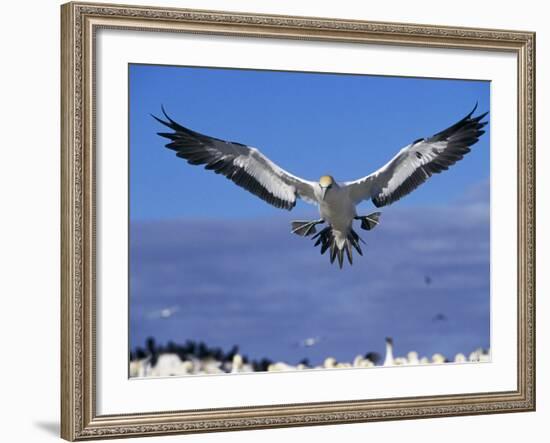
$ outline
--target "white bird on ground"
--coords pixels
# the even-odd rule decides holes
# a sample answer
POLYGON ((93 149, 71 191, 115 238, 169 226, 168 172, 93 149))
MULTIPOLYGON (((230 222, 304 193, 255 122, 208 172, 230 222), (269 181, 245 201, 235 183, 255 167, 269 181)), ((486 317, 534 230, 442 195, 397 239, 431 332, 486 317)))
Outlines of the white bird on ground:
POLYGON ((464 363, 468 360, 466 360, 466 356, 462 353, 458 353, 455 355, 454 362, 457 363, 464 363))
POLYGON ((193 365, 190 361, 182 361, 178 355, 173 353, 160 354, 155 365, 150 369, 150 376, 173 376, 186 375, 192 373, 193 365))
POLYGON ((386 352, 385 359, 383 365, 386 366, 392 366, 394 365, 393 346, 393 340, 391 337, 387 337, 386 340, 386 352))
POLYGON ((446 362, 446 360, 444 356, 440 353, 434 353, 432 357, 432 363, 437 364, 441 364, 446 362))
POLYGON ((416 365, 420 364, 419 356, 417 352, 415 351, 409 351, 407 355, 407 364, 412 365, 416 365))
POLYGON ((375 366, 373 362, 369 359, 365 357, 362 355, 357 355, 354 359, 352 365, 354 367, 366 368, 375 366))
POLYGON ((268 372, 279 372, 295 370, 297 368, 295 367, 283 362, 277 362, 269 365, 267 369, 268 372))
POLYGON ((144 377, 148 376, 151 369, 151 363, 150 365, 151 358, 150 356, 144 357, 146 358, 130 361, 129 370, 130 377, 144 377))
POLYGON ((239 354, 235 354, 233 357, 232 362, 231 373, 245 372, 243 370, 243 368, 244 364, 242 356, 239 354))
POLYGON ((484 132, 482 128, 488 123, 481 121, 488 113, 473 117, 477 104, 473 110, 457 123, 430 137, 418 139, 403 148, 386 164, 375 172, 357 180, 339 183, 330 175, 322 175, 318 182, 302 179, 282 169, 254 147, 235 142, 230 142, 204 135, 186 128, 171 119, 162 108, 167 121, 152 117, 175 132, 159 132, 158 134, 170 140, 166 147, 175 151, 177 156, 186 160, 193 165, 205 165, 205 169, 221 174, 275 207, 291 210, 295 206, 297 198, 319 206, 320 219, 311 221, 292 221, 292 232, 305 237, 315 234, 312 238, 316 240, 315 246, 321 245, 322 255, 329 249, 331 264, 337 257, 340 269, 344 263, 344 252, 352 265, 352 246, 361 255, 360 238, 353 228, 353 220, 360 220, 362 229, 371 231, 378 223, 381 212, 377 212, 364 216, 359 216, 355 208, 361 201, 371 199, 376 207, 388 205, 407 195, 427 180, 432 174, 441 172, 461 159, 484 132), (315 226, 323 223, 329 225, 317 233, 315 226))
POLYGON ((337 363, 336 359, 332 357, 329 357, 325 359, 323 365, 324 368, 329 369, 336 368, 337 364, 337 363))
POLYGON ((485 350, 482 348, 478 348, 470 354, 468 360, 471 362, 489 362, 490 360, 490 355, 489 351, 485 350))

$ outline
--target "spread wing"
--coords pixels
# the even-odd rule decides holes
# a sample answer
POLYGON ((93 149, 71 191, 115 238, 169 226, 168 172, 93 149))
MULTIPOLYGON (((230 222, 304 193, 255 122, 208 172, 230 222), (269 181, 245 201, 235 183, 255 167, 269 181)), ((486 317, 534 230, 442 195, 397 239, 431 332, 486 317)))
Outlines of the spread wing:
POLYGON ((381 168, 374 173, 355 181, 345 183, 349 188, 351 198, 356 202, 366 199, 371 198, 375 206, 380 207, 393 203, 414 190, 435 173, 439 173, 463 158, 470 150, 470 146, 476 143, 485 132, 482 128, 488 123, 480 121, 488 114, 487 112, 473 118, 477 103, 473 110, 461 120, 448 128, 428 138, 418 140, 400 150, 397 155, 381 168))
POLYGON ((171 119, 162 108, 167 121, 152 116, 158 121, 174 131, 157 133, 171 141, 165 147, 175 151, 177 156, 186 160, 191 165, 205 165, 205 169, 212 170, 216 173, 223 175, 238 185, 275 207, 290 210, 295 206, 297 197, 310 203, 317 204, 314 192, 315 182, 304 180, 285 171, 270 160, 257 149, 240 143, 224 141, 195 132, 180 125, 171 119))

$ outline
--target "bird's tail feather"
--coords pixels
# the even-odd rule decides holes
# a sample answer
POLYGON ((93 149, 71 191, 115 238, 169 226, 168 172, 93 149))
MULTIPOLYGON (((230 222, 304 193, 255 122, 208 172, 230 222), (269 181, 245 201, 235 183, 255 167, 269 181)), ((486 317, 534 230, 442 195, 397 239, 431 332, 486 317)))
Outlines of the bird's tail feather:
POLYGON ((360 255, 363 255, 360 243, 361 242, 365 243, 353 229, 350 230, 347 236, 343 241, 336 235, 334 230, 329 225, 311 238, 316 240, 314 246, 320 246, 320 252, 323 254, 330 249, 330 260, 332 264, 337 258, 339 267, 342 268, 344 263, 344 253, 350 265, 353 264, 353 259, 352 248, 355 248, 360 255))

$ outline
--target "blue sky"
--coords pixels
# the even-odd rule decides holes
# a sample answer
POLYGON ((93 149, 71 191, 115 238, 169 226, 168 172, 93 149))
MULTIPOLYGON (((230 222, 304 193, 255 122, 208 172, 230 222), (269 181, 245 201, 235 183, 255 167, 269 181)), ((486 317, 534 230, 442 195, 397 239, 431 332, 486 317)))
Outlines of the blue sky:
MULTIPOLYGON (((272 207, 222 177, 186 163, 164 147, 165 140, 155 133, 165 130, 149 114, 160 115, 163 104, 172 118, 191 129, 216 137, 256 146, 282 167, 299 176, 315 180, 326 172, 343 181, 362 177, 383 165, 406 144, 444 129, 468 113, 477 101, 479 113, 489 110, 490 86, 488 82, 407 78, 130 65, 130 264, 131 292, 130 327, 131 347, 141 345, 149 334, 161 342, 194 339, 227 349, 237 343, 249 357, 281 359, 294 363, 305 357, 316 363, 329 355, 349 361, 358 353, 383 350, 385 336, 394 336, 397 355, 414 349, 424 355, 442 352, 449 356, 489 345, 489 204, 490 136, 489 131, 463 160, 448 171, 435 176, 410 195, 383 210, 382 222, 374 231, 362 233, 367 243, 364 257, 357 257, 353 266, 340 271, 307 240, 289 234, 289 221, 306 216, 316 217, 316 209, 302 202, 290 213, 272 207), (306 350, 295 345, 299 340, 320 335, 320 345, 306 350), (180 308, 172 318, 162 319, 154 314, 173 305, 180 308), (433 321, 440 312, 447 320, 433 321)), ((360 212, 370 211, 373 203, 363 202, 360 212)))
MULTIPOLYGON (((468 113, 477 101, 480 113, 489 110, 489 83, 480 81, 442 80, 354 75, 299 73, 138 65, 130 65, 130 141, 131 145, 130 214, 132 220, 162 219, 169 217, 232 218, 276 215, 278 211, 228 182, 225 178, 203 171, 201 167, 191 167, 164 146, 166 140, 155 134, 165 129, 149 115, 160 115, 163 104, 171 117, 184 126, 215 137, 255 146, 290 173, 309 179, 318 179, 321 175, 330 174, 341 181, 359 178, 381 167, 401 148, 418 138, 431 135, 447 127, 468 113)), ((414 193, 399 202, 399 206, 445 204, 456 199, 470 185, 487 179, 489 172, 489 135, 485 135, 472 152, 449 173, 434 177, 414 193)), ((301 202, 297 210, 312 210, 301 202)))

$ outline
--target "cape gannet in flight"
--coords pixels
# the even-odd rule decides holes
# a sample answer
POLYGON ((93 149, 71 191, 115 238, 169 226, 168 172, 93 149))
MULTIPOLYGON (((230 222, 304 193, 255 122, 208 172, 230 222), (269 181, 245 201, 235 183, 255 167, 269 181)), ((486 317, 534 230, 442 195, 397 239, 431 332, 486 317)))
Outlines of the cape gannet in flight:
POLYGON ((195 132, 182 126, 170 118, 162 108, 167 121, 152 117, 175 132, 159 132, 158 134, 170 140, 165 146, 192 165, 205 165, 205 169, 221 174, 273 206, 290 210, 295 206, 297 197, 319 207, 320 219, 311 221, 292 221, 292 232, 304 237, 311 236, 316 240, 315 246, 321 245, 321 255, 330 249, 330 260, 332 264, 337 259, 341 269, 345 254, 352 265, 352 246, 362 256, 360 238, 353 228, 353 220, 360 220, 362 229, 371 230, 378 224, 381 212, 377 212, 364 216, 358 216, 355 205, 370 198, 376 207, 388 205, 407 195, 423 183, 434 173, 439 173, 463 158, 484 132, 483 127, 488 123, 481 121, 488 113, 473 117, 477 104, 473 110, 457 123, 430 137, 418 139, 401 149, 389 162, 373 173, 357 180, 339 183, 330 175, 323 175, 318 182, 306 180, 293 175, 279 167, 256 148, 239 143, 226 141, 195 132), (326 227, 317 233, 315 226, 326 222, 326 227))

